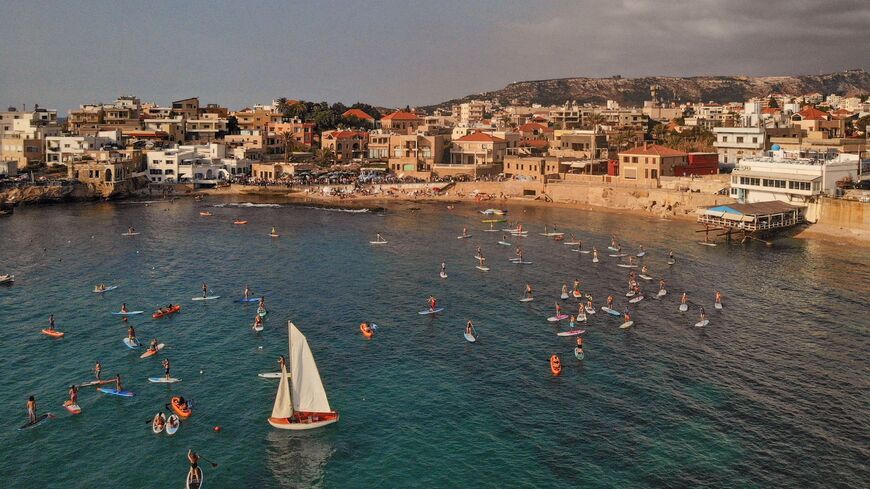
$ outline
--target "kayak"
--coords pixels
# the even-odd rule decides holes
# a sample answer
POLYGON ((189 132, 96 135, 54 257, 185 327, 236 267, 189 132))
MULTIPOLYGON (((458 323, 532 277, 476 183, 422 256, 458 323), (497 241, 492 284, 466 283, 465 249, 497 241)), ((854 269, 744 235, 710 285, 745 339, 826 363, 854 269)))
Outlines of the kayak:
POLYGON ((146 358, 154 355, 158 352, 163 349, 165 345, 161 343, 157 345, 156 350, 151 350, 150 348, 143 353, 140 357, 141 358, 146 358))
POLYGON ((175 305, 167 310, 165 309, 161 309, 157 311, 152 314, 152 318, 156 319, 161 318, 168 315, 176 313, 181 309, 181 305, 175 305))
POLYGON ((512 246, 511 243, 503 241, 498 241, 499 246, 500 245, 507 246, 512 246))
POLYGON ((574 350, 574 354, 576 359, 578 360, 582 360, 585 358, 585 354, 581 348, 575 346, 574 350))
POLYGON ((438 309, 431 310, 427 310, 418 312, 418 314, 423 315, 437 314, 438 313, 444 310, 444 308, 436 308, 438 309))
POLYGON ((567 300, 569 297, 570 296, 566 293, 562 293, 560 296, 561 299, 563 300, 567 300))
MULTIPOLYGON (((260 373, 259 372, 258 377, 262 378, 271 379, 279 379, 281 375, 281 372, 270 372, 268 373, 260 373)), ((290 377, 290 375, 288 372, 287 376, 290 377)))
POLYGON ((623 315, 620 312, 605 306, 604 306, 600 309, 610 315, 615 316, 619 316, 623 315))
POLYGON ((639 302, 644 299, 644 296, 642 295, 638 295, 629 300, 629 303, 635 303, 639 302))
POLYGON ((686 312, 688 309, 688 305, 686 304, 680 304, 679 309, 680 312, 686 312))
POLYGON ((65 333, 54 330, 43 329, 42 328, 41 333, 51 337, 54 338, 59 338, 64 337, 65 333))
POLYGON ((62 406, 66 409, 71 413, 74 414, 79 414, 81 413, 81 409, 79 405, 75 404, 67 404, 69 401, 62 406))
POLYGON ((464 334, 464 338, 469 342, 473 343, 476 342, 476 337, 473 335, 466 332, 464 334))
POLYGON ((204 297, 195 297, 190 300, 197 301, 214 300, 219 298, 221 296, 208 296, 204 297))
POLYGON ((36 417, 36 419, 32 422, 28 422, 17 429, 19 431, 27 430, 37 426, 41 424, 46 421, 52 417, 52 413, 46 413, 36 417))
POLYGON ((568 336, 574 336, 578 335, 583 334, 587 331, 583 329, 572 329, 574 330, 570 330, 562 332, 557 333, 557 336, 565 337, 568 336))
POLYGON ((141 347, 141 344, 136 340, 132 340, 128 337, 125 337, 122 341, 128 348, 133 349, 137 349, 141 347))
POLYGON ((374 335, 374 331, 370 326, 368 330, 365 329, 363 323, 362 325, 361 323, 359 328, 364 337, 368 339, 372 338, 374 335))
POLYGON ((186 489, 202 489, 204 480, 203 472, 201 467, 197 467, 198 477, 197 479, 193 479, 193 473, 189 470, 187 475, 186 484, 186 489))
POLYGON ((264 329, 264 327, 262 323, 258 324, 256 322, 252 324, 252 329, 256 332, 262 332, 264 329))
POLYGON ((192 413, 190 406, 190 401, 188 401, 186 407, 181 407, 180 402, 181 398, 179 396, 175 396, 171 398, 170 408, 182 419, 187 419, 192 413))
POLYGON ((236 225, 244 225, 248 223, 248 221, 244 220, 240 221, 234 221, 233 224, 236 225))
POLYGON ((709 320, 705 320, 697 322, 695 325, 695 327, 703 327, 709 324, 709 320))
POLYGON ((553 375, 556 376, 560 375, 562 368, 560 360, 557 358, 551 358, 549 362, 550 364, 550 368, 553 375))
POLYGON ((101 290, 100 290, 95 287, 95 288, 93 291, 93 293, 102 293, 117 289, 120 286, 109 286, 105 288, 101 290))
POLYGON ((155 377, 150 377, 149 376, 148 381, 152 383, 174 383, 179 382, 182 380, 177 378, 155 377))
POLYGON ((166 423, 165 430, 166 434, 171 436, 175 434, 179 428, 180 424, 180 421, 177 415, 171 414, 168 418, 166 423))
POLYGON ((144 311, 139 310, 141 311, 129 311, 125 312, 121 311, 110 313, 113 315, 117 315, 126 316, 143 314, 144 311))
POLYGON ((630 327, 634 324, 634 321, 629 321, 625 322, 618 327, 621 329, 626 329, 630 327))
POLYGON ((385 241, 370 241, 370 244, 375 245, 379 245, 386 244, 389 242, 385 241))
POLYGON ((166 419, 164 413, 159 413, 155 415, 152 421, 152 429, 153 433, 158 434, 164 430, 165 426, 166 419), (159 423, 158 424, 158 420, 163 422, 159 423))
POLYGON ((547 321, 552 322, 557 322, 568 318, 570 316, 569 315, 562 313, 564 314, 560 314, 553 316, 547 318, 547 321))
POLYGON ((114 388, 108 387, 101 387, 96 390, 104 393, 117 396, 124 397, 133 397, 134 393, 128 390, 121 390, 119 391, 114 388))

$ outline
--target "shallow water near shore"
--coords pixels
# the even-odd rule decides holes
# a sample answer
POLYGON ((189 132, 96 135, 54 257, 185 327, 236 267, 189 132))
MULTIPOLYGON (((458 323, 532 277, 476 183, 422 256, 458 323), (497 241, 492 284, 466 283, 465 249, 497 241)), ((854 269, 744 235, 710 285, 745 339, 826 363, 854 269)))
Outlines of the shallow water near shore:
MULTIPOLYGON (((531 234, 521 242, 531 266, 510 264, 513 248, 496 245, 503 233, 485 233, 477 205, 422 204, 417 212, 400 205, 385 212, 344 212, 294 206, 213 206, 233 201, 213 199, 203 203, 91 204, 19 208, 12 218, 0 220, 0 273, 15 273, 16 285, 0 289, 0 428, 0 479, 5 487, 183 487, 188 446, 221 466, 205 466, 206 487, 860 487, 869 479, 866 292, 870 289, 870 254, 864 249, 789 239, 777 240, 776 246, 699 246, 691 223, 558 208, 508 206, 510 219, 521 220, 531 234), (617 235, 628 253, 643 245, 653 281, 642 284, 652 294, 663 277, 670 293, 659 301, 648 298, 631 308, 636 327, 620 331, 619 320, 597 312, 585 326, 586 360, 579 362, 572 357, 573 338, 556 337, 557 327, 547 322, 563 282, 579 278, 600 307, 609 293, 622 311, 627 271, 606 255, 611 233, 617 235), (281 432, 266 424, 278 383, 255 376, 276 369, 276 356, 287 353, 287 320, 292 320, 308 338, 331 404, 342 416, 336 425, 305 433, 281 432), (83 387, 78 398, 83 414, 73 417, 61 407, 69 384, 86 381, 97 358, 108 376, 120 372, 134 399, 113 398, 83 387), (174 394, 195 400, 194 413, 174 437, 152 434, 148 422, 174 394), (112 314, 123 303, 149 313, 131 319, 141 339, 156 337, 168 347, 156 358, 143 359, 122 344, 127 328, 112 314), (598 245, 602 263, 539 234, 545 225, 576 233, 587 249, 598 245), (249 328, 257 305, 235 303, 246 283, 268 299, 265 331, 257 335, 249 328), (27 395, 58 417, 32 430, 20 432, 27 395), (159 357, 170 358, 179 385, 149 384, 146 378, 162 374, 159 357), (66 337, 56 341, 38 334, 52 312, 66 337), (430 293, 446 308, 437 318, 418 315, 430 293), (176 316, 153 321, 149 312, 171 302, 183 305, 176 316), (373 340, 363 340, 357 327, 363 319, 380 325, 373 340), (461 336, 467 319, 473 319, 480 341, 470 345, 461 336), (547 359, 555 351, 565 364, 561 377, 550 375, 547 359), (204 280, 220 300, 193 303, 204 280), (492 271, 480 273, 473 258, 480 243, 492 271), (518 303, 525 282, 535 286, 535 302, 518 303), (90 292, 99 281, 121 286, 105 295, 90 292), (700 305, 708 311, 710 326, 695 329, 700 305), (691 311, 678 313, 679 293, 689 292, 691 311), (725 309, 712 308, 715 290, 723 291, 725 309), (390 244, 369 246, 378 231, 390 244), (669 247, 677 254, 677 265, 665 264, 669 247), (441 261, 447 262, 448 279, 437 277, 441 261), (143 234, 121 237, 130 224, 143 234), (465 226, 473 238, 456 240, 465 226), (231 225, 236 217, 250 221, 246 226, 231 225), (267 237, 273 225, 282 237, 267 237)), ((568 312, 577 311, 574 299, 561 303, 568 312)))

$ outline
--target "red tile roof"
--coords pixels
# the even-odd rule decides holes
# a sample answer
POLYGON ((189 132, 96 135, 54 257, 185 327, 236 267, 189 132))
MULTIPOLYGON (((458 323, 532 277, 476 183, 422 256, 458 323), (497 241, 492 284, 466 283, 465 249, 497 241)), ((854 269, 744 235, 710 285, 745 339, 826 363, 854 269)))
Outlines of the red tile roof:
POLYGON ((485 133, 479 132, 474 132, 476 133, 469 134, 457 140, 463 142, 503 142, 506 140, 485 133))
POLYGON ((762 113, 765 114, 769 114, 774 115, 780 112, 780 109, 771 107, 767 107, 762 109, 762 113))
POLYGON ((364 131, 342 131, 338 130, 336 131, 332 131, 325 133, 323 137, 327 139, 344 139, 356 137, 367 137, 368 133, 364 131))
POLYGON ((667 157, 678 156, 687 156, 687 153, 660 145, 652 144, 653 145, 639 146, 630 150, 620 152, 620 154, 633 155, 650 155, 667 157))
POLYGON ((802 120, 826 120, 830 114, 809 106, 797 113, 801 116, 802 120))
POLYGON ((355 108, 351 108, 343 113, 341 116, 347 118, 354 117, 361 120, 374 120, 374 118, 362 110, 355 108))
POLYGON ((519 143, 520 146, 524 147, 545 148, 549 146, 549 141, 542 139, 527 139, 529 140, 524 140, 519 143))
POLYGON ((518 130, 521 132, 532 132, 538 130, 545 132, 553 132, 553 129, 543 124, 533 122, 531 123, 527 123, 519 126, 518 130))
POLYGON ((417 120, 421 118, 414 113, 410 112, 402 111, 400 110, 386 115, 382 117, 382 120, 417 120))

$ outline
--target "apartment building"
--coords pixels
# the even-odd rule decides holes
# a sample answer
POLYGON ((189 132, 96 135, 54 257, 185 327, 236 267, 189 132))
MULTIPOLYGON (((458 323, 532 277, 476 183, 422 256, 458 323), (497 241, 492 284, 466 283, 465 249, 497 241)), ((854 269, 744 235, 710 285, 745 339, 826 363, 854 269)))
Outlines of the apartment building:
POLYGON ((269 124, 268 130, 278 138, 283 139, 287 133, 292 141, 301 149, 309 149, 317 143, 316 123, 302 122, 299 118, 284 122, 273 122, 269 124))
POLYGON ((15 162, 17 168, 22 169, 29 164, 41 163, 45 161, 44 142, 47 137, 59 135, 62 128, 58 125, 56 111, 38 108, 33 111, 28 112, 13 110, 8 110, 0 113, 0 161, 8 161, 15 162))
POLYGON ((81 160, 88 151, 102 150, 106 148, 119 149, 121 136, 120 130, 104 131, 92 136, 54 136, 45 138, 45 161, 49 166, 56 165, 67 164, 72 161, 81 160))
POLYGON ((657 184, 660 176, 675 176, 675 168, 687 166, 688 160, 688 154, 674 149, 659 145, 645 143, 643 146, 639 146, 630 150, 620 152, 618 156, 620 177, 624 180, 647 184, 657 184))
POLYGON ((414 132, 419 126, 423 124, 423 118, 414 113, 400 110, 383 116, 380 121, 382 129, 393 133, 410 134, 414 132))
POLYGON ((226 134, 228 120, 215 113, 204 113, 197 118, 191 119, 186 119, 185 126, 186 140, 202 143, 206 143, 220 139, 226 134))
POLYGON ((596 159, 603 158, 607 158, 608 152, 607 135, 602 131, 596 129, 594 130, 555 130, 553 133, 553 140, 550 145, 549 152, 551 156, 570 158, 591 158, 596 159))
POLYGON ((433 171, 441 176, 454 175, 467 175, 473 177, 484 175, 495 175, 501 172, 504 159, 508 149, 508 142, 504 139, 482 132, 476 132, 452 141, 449 163, 433 165, 433 171))
POLYGON ((331 150, 336 160, 344 162, 364 158, 368 152, 368 132, 360 131, 332 130, 334 131, 324 131, 321 136, 321 148, 331 150))
POLYGON ((769 150, 772 144, 772 138, 799 138, 801 134, 800 128, 788 127, 764 127, 750 126, 748 127, 717 127, 713 129, 716 140, 713 144, 719 156, 720 165, 727 168, 732 168, 741 160, 746 157, 761 156, 764 152, 769 150))

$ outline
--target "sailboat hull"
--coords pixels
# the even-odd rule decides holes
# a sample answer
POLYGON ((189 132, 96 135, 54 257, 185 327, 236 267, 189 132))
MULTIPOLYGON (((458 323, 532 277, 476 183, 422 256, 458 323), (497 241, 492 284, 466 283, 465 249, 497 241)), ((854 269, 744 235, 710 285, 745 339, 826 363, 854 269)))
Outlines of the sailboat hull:
POLYGON ((297 412, 290 418, 268 418, 269 425, 279 429, 294 430, 307 430, 319 428, 339 421, 339 414, 335 411, 326 413, 303 413, 297 412))

